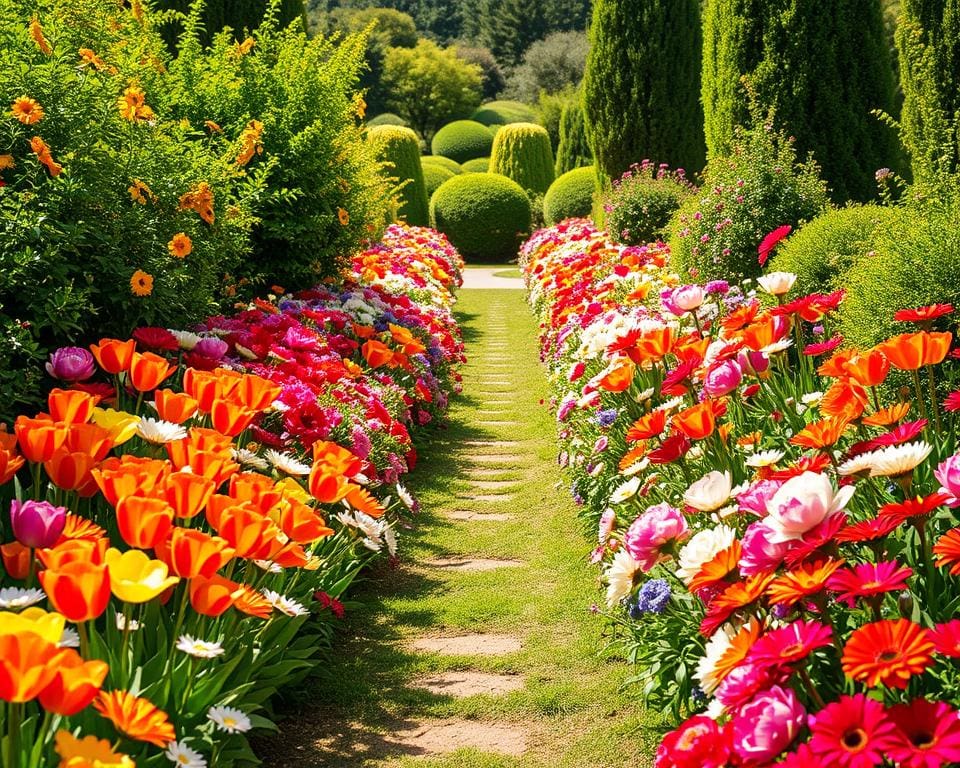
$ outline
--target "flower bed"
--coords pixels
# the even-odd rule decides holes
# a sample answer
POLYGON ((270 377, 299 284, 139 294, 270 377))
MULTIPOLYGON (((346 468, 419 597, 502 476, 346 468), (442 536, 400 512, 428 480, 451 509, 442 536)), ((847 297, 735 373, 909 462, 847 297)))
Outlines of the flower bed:
POLYGON ((340 598, 376 551, 396 555, 395 523, 417 506, 399 480, 416 458, 410 432, 443 415, 449 395, 459 389, 457 369, 464 353, 451 307, 463 262, 443 237, 429 230, 393 226, 381 244, 356 257, 344 280, 294 295, 279 292, 231 317, 213 317, 191 331, 140 328, 129 341, 106 339, 87 349, 65 347, 52 355, 47 370, 62 384, 48 395, 48 413, 17 418, 13 434, 0 433, 0 488, 11 508, 0 524, 0 699, 5 709, 0 725, 4 766, 54 765, 71 766, 231 765, 255 760, 243 735, 252 728, 270 726, 265 705, 277 688, 308 673, 344 608, 340 598))
MULTIPOLYGON (((955 412, 960 404, 953 365, 953 309, 948 305, 898 311, 901 333, 868 350, 847 349, 830 330, 844 292, 792 296, 793 275, 773 272, 740 286, 721 281, 687 286, 662 268, 663 252, 618 248, 587 222, 571 222, 533 235, 521 256, 533 307, 543 321, 543 352, 554 388, 562 452, 584 517, 600 531, 593 559, 603 569, 607 610, 648 701, 669 714, 677 727, 665 736, 655 757, 658 768, 697 766, 939 766, 960 762, 958 589, 960 532, 953 510, 960 502, 955 412)), ((762 243, 764 258, 785 231, 762 243)))

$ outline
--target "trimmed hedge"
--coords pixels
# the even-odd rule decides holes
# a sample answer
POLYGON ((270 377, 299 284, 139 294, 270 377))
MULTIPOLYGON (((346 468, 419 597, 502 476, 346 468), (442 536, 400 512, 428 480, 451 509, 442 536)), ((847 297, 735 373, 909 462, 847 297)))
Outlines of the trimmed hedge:
POLYGON ((595 168, 591 166, 571 170, 558 177, 547 191, 543 203, 545 221, 551 226, 567 218, 589 216, 592 210, 594 194, 599 189, 598 180, 595 168))
POLYGON ((518 184, 501 175, 489 173, 470 173, 451 178, 434 193, 430 203, 431 225, 445 234, 467 260, 504 261, 516 256, 519 246, 531 227, 531 204, 525 192, 518 184))
POLYGON ((463 169, 459 163, 449 158, 438 155, 426 155, 421 157, 421 163, 424 168, 429 165, 440 167, 450 171, 451 173, 456 174, 463 173, 463 169))
POLYGON ((486 103, 477 109, 470 118, 485 125, 504 125, 522 122, 534 122, 537 116, 535 110, 528 105, 518 101, 508 100, 499 100, 486 103))
POLYGON ((463 173, 485 173, 490 172, 490 157, 483 157, 468 161, 462 165, 463 173))
POLYGON ((447 157, 461 164, 472 159, 489 155, 493 144, 493 137, 485 125, 471 120, 456 120, 442 127, 433 138, 431 145, 431 152, 435 155, 447 157))
POLYGON ((515 123, 503 127, 496 136, 491 154, 490 171, 501 174, 515 181, 531 195, 543 195, 554 181, 554 160, 549 135, 544 127, 531 123, 515 123))
POLYGON ((372 128, 373 127, 385 125, 409 127, 408 122, 403 118, 393 113, 383 113, 367 121, 367 126, 372 128))
POLYGON ((442 166, 435 164, 423 163, 423 173, 426 190, 427 198, 431 198, 434 192, 445 182, 458 174, 442 166))
POLYGON ((399 204, 396 215, 399 219, 416 226, 426 226, 429 221, 428 199, 420 157, 419 142, 415 132, 411 129, 400 126, 383 125, 371 128, 368 133, 369 140, 377 147, 378 158, 384 163, 387 176, 405 184, 398 194, 399 204))

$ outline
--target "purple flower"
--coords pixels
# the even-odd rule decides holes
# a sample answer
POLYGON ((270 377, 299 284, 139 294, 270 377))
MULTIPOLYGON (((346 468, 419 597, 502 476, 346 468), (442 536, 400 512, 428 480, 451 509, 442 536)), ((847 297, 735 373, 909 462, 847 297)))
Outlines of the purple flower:
POLYGON ((730 288, 728 281, 724 280, 714 280, 706 283, 705 290, 707 294, 725 294, 729 292, 730 288))
POLYGON ((638 594, 636 604, 639 611, 643 613, 653 613, 660 614, 665 610, 671 595, 671 591, 668 582, 664 579, 652 579, 643 584, 638 594))
POLYGON ((215 360, 220 360, 226 353, 230 346, 221 339, 214 337, 205 337, 198 342, 194 348, 193 353, 215 360))
POLYGON ((67 382, 76 382, 88 379, 95 374, 95 360, 92 354, 86 349, 78 347, 62 347, 51 353, 49 361, 45 365, 47 372, 54 378, 67 382))
POLYGON ((12 500, 10 508, 10 517, 14 537, 24 546, 32 549, 53 547, 62 533, 66 520, 66 508, 54 506, 46 501, 28 500, 24 501, 12 500))

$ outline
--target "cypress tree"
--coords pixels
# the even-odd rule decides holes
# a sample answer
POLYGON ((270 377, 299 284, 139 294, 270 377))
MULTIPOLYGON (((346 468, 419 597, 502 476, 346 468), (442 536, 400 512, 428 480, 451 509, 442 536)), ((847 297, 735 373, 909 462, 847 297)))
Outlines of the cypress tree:
POLYGON ((502 65, 512 67, 519 64, 525 52, 532 43, 546 36, 548 29, 545 11, 541 0, 484 0, 480 29, 481 37, 502 65))
POLYGON ((582 167, 592 165, 593 161, 587 138, 582 104, 580 98, 569 101, 565 104, 561 113, 559 128, 560 137, 558 144, 555 171, 558 177, 567 172, 582 167))
POLYGON ((800 156, 812 152, 830 185, 835 201, 866 200, 875 195, 875 171, 882 166, 899 166, 900 154, 893 130, 871 112, 875 110, 894 113, 894 78, 880 0, 706 0, 704 6, 704 31, 702 97, 705 114, 705 134, 710 158, 728 153, 735 125, 749 125, 750 90, 762 107, 773 107, 778 123, 795 139, 800 156))
POLYGON ((941 173, 954 173, 960 170, 960 0, 902 0, 900 17, 896 37, 900 60, 901 78, 904 99, 901 123, 903 141, 910 155, 914 177, 919 180, 929 180, 941 173))
POLYGON ((590 34, 591 45, 584 82, 584 107, 588 136, 599 173, 609 179, 619 177, 631 164, 647 158, 692 172, 701 170, 704 162, 703 116, 699 91, 701 36, 698 0, 595 0, 590 34))

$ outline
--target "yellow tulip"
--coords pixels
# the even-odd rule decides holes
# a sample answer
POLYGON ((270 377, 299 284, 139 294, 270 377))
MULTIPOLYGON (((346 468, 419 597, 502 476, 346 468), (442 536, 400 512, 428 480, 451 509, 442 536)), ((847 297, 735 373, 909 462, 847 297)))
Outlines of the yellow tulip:
POLYGON ((29 607, 18 613, 8 612, 0 612, 0 635, 17 634, 27 632, 35 634, 55 645, 61 641, 66 621, 64 616, 56 612, 49 612, 39 607, 29 607))
POLYGON ((310 495, 297 480, 288 476, 276 483, 275 488, 281 491, 284 498, 288 499, 292 498, 305 504, 309 503, 311 499, 310 495))
POLYGON ((127 755, 115 752, 108 740, 100 740, 91 735, 86 736, 81 739, 74 736, 68 731, 61 729, 55 734, 55 750, 61 758, 60 766, 71 768, 75 766, 94 766, 98 768, 134 768, 134 761, 127 755))
POLYGON ((126 412, 109 409, 93 408, 92 421, 96 424, 109 432, 114 445, 121 445, 137 434, 137 427, 140 421, 138 416, 126 412))
POLYGON ((169 576, 168 566, 159 560, 152 560, 142 550, 130 550, 122 553, 113 547, 106 551, 105 559, 110 577, 111 590, 115 597, 124 602, 137 604, 146 602, 153 599, 178 582, 179 578, 175 576, 169 576))

